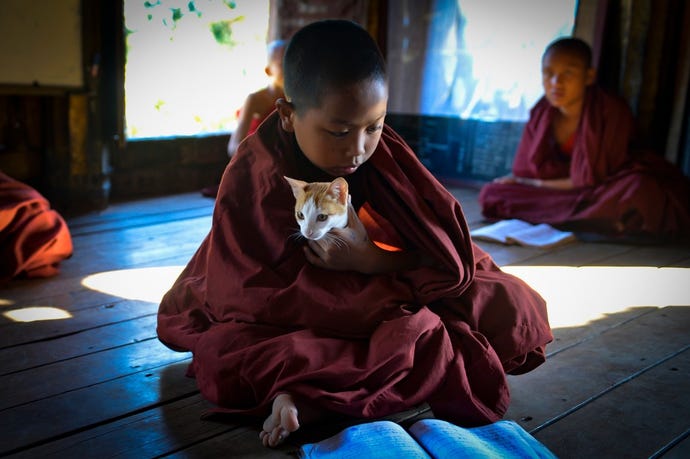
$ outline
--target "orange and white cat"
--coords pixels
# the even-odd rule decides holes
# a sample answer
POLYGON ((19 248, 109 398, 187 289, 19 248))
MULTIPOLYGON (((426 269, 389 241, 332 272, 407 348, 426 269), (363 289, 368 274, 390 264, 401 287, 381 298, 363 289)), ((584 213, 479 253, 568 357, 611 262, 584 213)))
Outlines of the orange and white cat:
POLYGON ((307 239, 318 240, 328 235, 329 231, 334 228, 343 228, 347 226, 349 197, 348 190, 348 184, 344 178, 339 177, 330 182, 306 182, 288 177, 284 177, 291 186, 296 200, 295 207, 295 217, 299 226, 301 235, 307 239))

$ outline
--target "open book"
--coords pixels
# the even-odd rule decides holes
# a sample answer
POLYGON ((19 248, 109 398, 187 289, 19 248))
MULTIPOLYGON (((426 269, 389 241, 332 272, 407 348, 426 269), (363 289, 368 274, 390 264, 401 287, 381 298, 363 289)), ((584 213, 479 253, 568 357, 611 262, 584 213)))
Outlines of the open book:
POLYGON ((300 451, 300 458, 323 459, 358 459, 381 458, 404 459, 489 458, 509 459, 514 458, 544 458, 555 459, 553 453, 516 423, 508 420, 503 420, 484 426, 472 428, 463 428, 439 419, 424 419, 414 423, 407 431, 397 423, 390 421, 378 421, 351 426, 332 437, 317 443, 303 445, 300 451))
POLYGON ((558 230, 547 224, 533 224, 517 219, 512 219, 508 220, 502 220, 490 225, 475 229, 470 232, 471 238, 506 244, 516 244, 526 246, 544 248, 548 248, 571 242, 576 240, 575 236, 572 232, 562 231, 558 230))

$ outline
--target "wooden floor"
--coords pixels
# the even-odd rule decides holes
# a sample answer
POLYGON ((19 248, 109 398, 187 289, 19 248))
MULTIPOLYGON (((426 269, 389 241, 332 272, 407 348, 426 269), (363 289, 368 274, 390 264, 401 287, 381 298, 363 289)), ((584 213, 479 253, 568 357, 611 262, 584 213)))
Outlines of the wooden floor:
MULTIPOLYGON (((0 291, 0 456, 80 458, 95 457, 291 457, 295 444, 271 451, 259 445, 257 424, 199 419, 211 406, 201 398, 192 379, 184 377, 190 354, 172 352, 160 344, 155 333, 157 302, 209 230, 213 201, 193 193, 110 206, 105 212, 69 219, 75 246, 74 257, 63 263, 61 275, 49 280, 16 280, 0 291)), ((556 341, 548 347, 548 361, 532 373, 510 378, 513 401, 506 417, 517 421, 561 458, 690 458, 690 246, 578 242, 556 249, 546 250, 481 243, 504 269, 525 279, 547 299, 556 341)), ((453 189, 472 227, 482 225, 474 189, 453 189)), ((295 442, 316 440, 341 426, 334 425, 289 438, 295 442)), ((431 415, 423 408, 395 417, 400 422, 431 415)))

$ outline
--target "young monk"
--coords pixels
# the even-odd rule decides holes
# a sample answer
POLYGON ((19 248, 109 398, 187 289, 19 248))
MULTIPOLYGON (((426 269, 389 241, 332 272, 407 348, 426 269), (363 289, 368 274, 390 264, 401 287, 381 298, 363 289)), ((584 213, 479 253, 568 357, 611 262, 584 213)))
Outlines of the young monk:
POLYGON ((283 39, 270 42, 267 48, 267 64, 265 68, 265 73, 270 79, 269 85, 247 96, 242 107, 239 112, 238 124, 229 141, 227 151, 230 157, 234 156, 240 142, 250 134, 254 132, 261 123, 275 108, 275 104, 278 99, 284 97, 283 88, 283 76, 282 61, 286 43, 283 39))
POLYGON ((14 278, 21 277, 49 277, 59 274, 59 263, 72 256, 73 248, 71 234, 63 217, 51 207, 49 202, 34 188, 7 175, 0 171, 0 286, 14 278))
MULTIPOLYGON (((248 135, 253 134, 266 117, 275 109, 275 104, 278 99, 284 97, 283 88, 283 76, 282 63, 284 51, 286 44, 286 40, 275 40, 267 45, 267 64, 264 70, 270 81, 268 85, 248 95, 238 113, 238 123, 228 142, 227 151, 229 158, 233 157, 241 141, 245 139, 248 135)), ((215 198, 218 192, 219 185, 213 185, 202 189, 201 193, 205 196, 215 198)))
POLYGON ((512 175, 499 178, 482 188, 479 198, 483 214, 488 219, 520 219, 535 223, 546 223, 569 229, 618 235, 681 237, 690 234, 690 185, 687 178, 662 158, 650 152, 635 152, 631 146, 634 122, 630 109, 623 100, 600 89, 595 83, 595 70, 591 64, 591 50, 588 44, 578 38, 563 38, 550 43, 542 57, 542 82, 545 94, 532 109, 515 156, 512 175))
POLYGON ((295 34, 285 51, 285 98, 278 101, 278 108, 240 148, 224 173, 210 232, 158 307, 158 338, 172 349, 194 353, 190 369, 203 395, 225 412, 264 417, 260 438, 265 446, 275 447, 302 425, 333 413, 370 420, 428 403, 437 417, 464 425, 479 425, 499 420, 508 408, 509 392, 505 373, 518 374, 532 370, 545 361, 545 345, 552 340, 544 300, 521 280, 501 271, 487 254, 472 243, 461 206, 421 163, 399 135, 384 124, 387 102, 387 78, 383 58, 372 37, 356 23, 330 19, 309 24, 295 34), (351 198, 347 227, 332 231, 342 243, 295 239, 295 199, 285 176, 308 182, 346 178, 351 198), (375 239, 400 250, 386 251, 374 243, 375 239))

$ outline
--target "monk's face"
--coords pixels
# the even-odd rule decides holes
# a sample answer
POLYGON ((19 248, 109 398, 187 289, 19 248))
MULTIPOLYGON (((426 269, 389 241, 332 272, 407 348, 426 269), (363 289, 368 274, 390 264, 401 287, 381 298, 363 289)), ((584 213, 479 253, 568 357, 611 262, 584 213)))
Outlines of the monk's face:
POLYGON ((282 62, 284 53, 284 46, 272 50, 270 55, 268 64, 265 68, 265 72, 272 80, 274 85, 282 89, 284 83, 282 62))
POLYGON ((349 175, 370 158, 379 142, 383 127, 387 104, 387 84, 383 81, 375 79, 361 82, 348 86, 327 91, 320 106, 306 110, 304 113, 297 113, 289 103, 278 103, 283 127, 287 130, 294 132, 299 146, 306 157, 316 166, 333 177, 349 175))
POLYGON ((593 83, 595 71, 585 63, 582 58, 574 54, 561 51, 549 51, 542 60, 542 82, 546 97, 551 105, 563 111, 573 108, 581 107, 587 85, 593 83))

